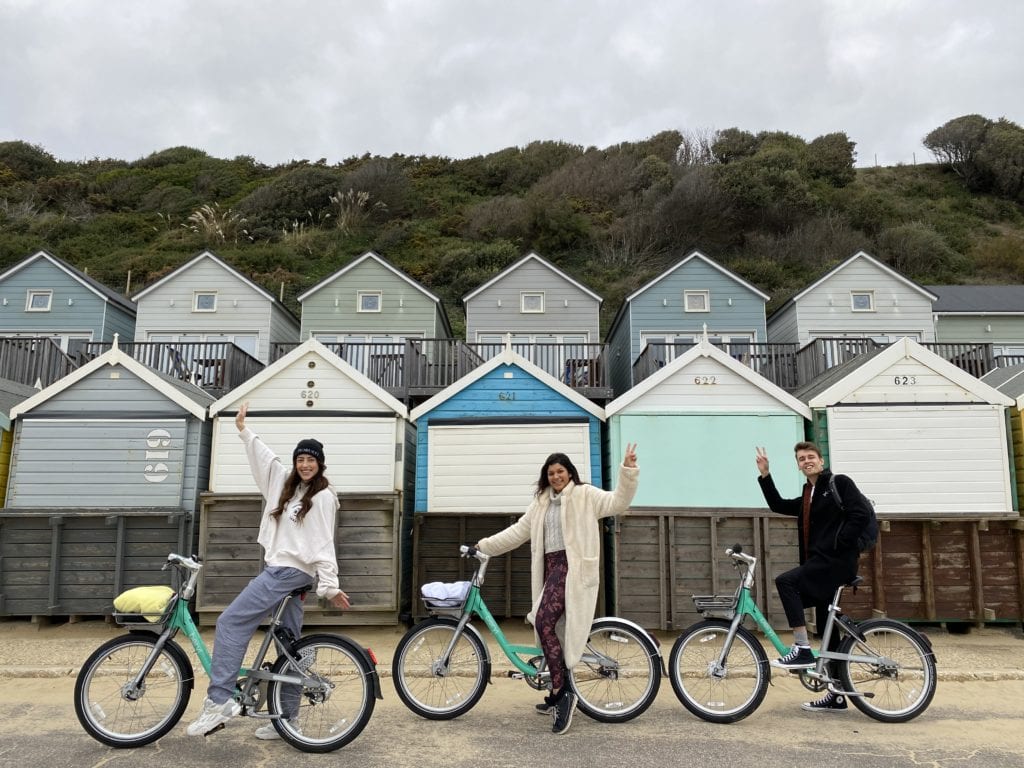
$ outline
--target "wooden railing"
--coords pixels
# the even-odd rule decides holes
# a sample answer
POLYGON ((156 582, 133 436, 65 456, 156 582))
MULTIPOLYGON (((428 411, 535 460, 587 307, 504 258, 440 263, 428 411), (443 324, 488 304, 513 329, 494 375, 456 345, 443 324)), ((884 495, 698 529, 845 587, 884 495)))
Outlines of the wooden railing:
MULTIPOLYGON (((450 385, 501 352, 505 347, 504 343, 469 343, 456 339, 437 338, 417 339, 394 343, 350 342, 325 343, 326 347, 399 399, 420 398, 431 395, 450 385)), ((570 343, 527 343, 511 345, 513 350, 552 376, 585 395, 597 399, 610 399, 611 389, 607 382, 607 346, 602 344, 570 343)), ((294 343, 271 344, 271 362, 275 361, 299 345, 294 343)))
MULTIPOLYGON (((865 354, 884 348, 887 344, 877 342, 869 338, 815 338, 803 346, 785 343, 747 343, 743 342, 715 343, 718 347, 784 389, 796 390, 812 382, 827 371, 865 354)), ((1024 363, 1024 356, 994 356, 992 343, 962 343, 922 342, 922 346, 978 378, 995 368, 1024 363)), ((692 343, 653 343, 645 346, 633 367, 635 384, 640 382, 691 348, 692 343)))
MULTIPOLYGON (((243 383, 264 368, 264 364, 231 342, 119 342, 119 348, 139 362, 166 375, 191 383, 215 396, 220 396, 243 383)), ((112 348, 110 342, 90 342, 82 346, 81 361, 86 362, 112 348)))
MULTIPOLYGON (((406 350, 404 342, 325 342, 324 346, 353 367, 362 374, 397 398, 404 399, 407 386, 406 381, 406 350)), ((299 343, 271 343, 270 361, 274 362, 298 347, 299 343)))
MULTIPOLYGON (((784 389, 791 390, 800 386, 799 374, 797 360, 798 345, 794 343, 729 342, 714 344, 735 359, 784 389)), ((648 343, 633 366, 634 376, 634 383, 639 383, 694 346, 689 343, 648 343)))
POLYGON ((48 386, 72 371, 77 367, 75 361, 62 351, 58 342, 49 337, 0 337, 0 377, 31 386, 48 386))

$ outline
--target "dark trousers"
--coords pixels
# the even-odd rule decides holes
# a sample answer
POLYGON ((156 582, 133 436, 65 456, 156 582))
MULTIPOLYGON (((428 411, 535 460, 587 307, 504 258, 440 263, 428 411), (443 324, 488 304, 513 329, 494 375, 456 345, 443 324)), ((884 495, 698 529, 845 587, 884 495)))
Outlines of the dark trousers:
MULTIPOLYGON (((791 628, 805 625, 804 608, 811 607, 815 608, 816 626, 816 632, 819 637, 823 635, 828 616, 828 601, 820 602, 813 597, 801 591, 800 584, 802 573, 802 565, 776 576, 775 581, 779 597, 788 622, 791 628)), ((834 631, 830 639, 827 650, 832 651, 837 650, 839 643, 839 633, 834 631)), ((837 666, 833 661, 830 665, 830 674, 836 675, 837 666)))
POLYGON ((550 673, 553 690, 561 690, 565 683, 565 669, 563 649, 556 633, 556 625, 565 612, 565 586, 567 570, 567 559, 564 549, 545 554, 545 582, 540 605, 535 616, 535 628, 539 636, 542 649, 550 673))

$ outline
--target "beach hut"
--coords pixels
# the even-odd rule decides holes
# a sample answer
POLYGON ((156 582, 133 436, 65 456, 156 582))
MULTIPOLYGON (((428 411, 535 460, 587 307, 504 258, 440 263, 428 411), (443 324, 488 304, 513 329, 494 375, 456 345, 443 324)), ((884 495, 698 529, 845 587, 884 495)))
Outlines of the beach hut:
POLYGON ((193 523, 200 491, 206 487, 210 439, 206 410, 213 398, 191 384, 159 374, 120 351, 115 340, 112 349, 12 408, 14 427, 13 448, 6 506, 0 513, 0 615, 100 615, 112 612, 112 599, 125 588, 168 581, 161 569, 169 552, 190 552, 193 544, 193 523))
MULTIPOLYGON (((416 408, 410 414, 417 427, 415 501, 412 550, 412 584, 414 597, 421 583, 465 578, 472 566, 459 559, 458 545, 471 543, 512 523, 526 510, 536 486, 540 467, 546 457, 557 450, 569 455, 584 480, 602 488, 604 475, 600 436, 605 410, 508 347, 416 408)), ((484 593, 495 615, 525 615, 530 609, 529 544, 491 564, 484 593)), ((411 603, 415 612, 420 609, 418 599, 411 603)))
POLYGON ((11 427, 10 410, 16 405, 39 391, 39 389, 18 382, 0 378, 0 505, 6 497, 13 441, 13 431, 11 427))
POLYGON ((768 513, 756 479, 755 446, 765 446, 781 473, 789 468, 794 444, 804 439, 810 408, 705 339, 607 405, 609 465, 620 463, 625 442, 636 442, 642 478, 631 514, 617 521, 615 541, 615 612, 650 628, 681 629, 698 620, 690 595, 726 593, 735 588, 735 574, 723 549, 738 542, 761 559, 755 594, 774 622, 784 620, 773 590, 772 575, 796 564, 797 557, 794 519, 768 513))
POLYGON ((353 606, 343 614, 320 607, 314 599, 306 603, 306 623, 391 624, 397 620, 399 592, 399 537, 405 486, 412 481, 415 454, 414 431, 404 405, 314 338, 310 339, 210 406, 214 434, 209 491, 202 496, 199 550, 206 564, 198 587, 197 608, 203 623, 211 623, 261 567, 262 552, 256 541, 263 501, 255 487, 234 421, 240 405, 249 401, 247 424, 287 463, 298 440, 313 436, 324 444, 327 474, 339 493, 336 539, 341 587, 350 595, 353 606))
MULTIPOLYGON (((1019 585, 1020 555, 1013 552, 1013 536, 993 537, 990 532, 1011 528, 1019 523, 1011 472, 1006 410, 1014 400, 906 337, 834 369, 808 388, 797 393, 812 409, 812 434, 833 470, 850 475, 874 502, 882 527, 878 546, 862 562, 862 573, 870 582, 854 597, 847 597, 847 608, 859 602, 879 613, 906 620, 935 621, 1020 621, 1021 613, 1019 589, 1008 586, 1008 574, 1016 573, 1019 585)), ((796 481, 782 493, 796 494, 796 481)))

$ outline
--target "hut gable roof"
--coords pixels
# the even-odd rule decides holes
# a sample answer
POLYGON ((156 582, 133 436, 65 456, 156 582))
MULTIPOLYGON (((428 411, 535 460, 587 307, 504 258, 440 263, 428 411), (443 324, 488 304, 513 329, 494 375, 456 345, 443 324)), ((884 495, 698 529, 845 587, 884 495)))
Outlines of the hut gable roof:
POLYGON ((966 393, 984 403, 1007 406, 1014 404, 1012 399, 912 340, 905 337, 882 349, 855 359, 831 372, 827 382, 815 385, 814 390, 808 390, 802 395, 812 409, 832 406, 846 399, 857 390, 902 361, 910 359, 961 388, 966 393))
POLYGON ((137 309, 135 303, 127 298, 80 271, 67 262, 55 256, 44 250, 40 250, 20 262, 4 272, 0 276, 0 284, 5 279, 39 260, 43 260, 51 264, 57 269, 65 273, 97 296, 103 301, 115 304, 133 316, 136 314, 137 309))
POLYGON ((713 345, 705 338, 684 353, 607 405, 605 410, 608 417, 620 412, 682 371, 696 361, 705 358, 709 358, 734 373, 743 380, 756 387, 780 403, 807 419, 811 418, 811 411, 808 406, 773 383, 713 345))
POLYGON ((599 304, 603 302, 602 298, 591 290, 534 252, 530 252, 529 254, 513 264, 485 283, 463 296, 463 304, 467 303, 480 293, 505 278, 513 272, 519 269, 525 264, 531 261, 536 261, 592 298, 599 304))
POLYGON ((30 411, 42 403, 68 389, 78 382, 107 366, 121 366, 197 418, 205 421, 207 405, 213 401, 212 396, 191 384, 173 379, 146 366, 120 350, 116 335, 111 349, 60 379, 12 408, 10 414, 12 419, 30 411))
POLYGON ((407 407, 316 339, 309 339, 241 385, 225 395, 210 406, 210 416, 212 417, 229 407, 233 407, 245 400, 248 395, 292 366, 298 360, 311 353, 315 354, 325 364, 351 380, 382 405, 404 418, 408 417, 407 407))
POLYGON ((982 382, 994 387, 1003 394, 1015 399, 1017 410, 1024 410, 1024 364, 994 369, 981 378, 982 382))
POLYGON ((881 272, 900 282, 930 301, 935 302, 938 297, 931 291, 906 277, 890 267, 874 258, 864 251, 859 251, 828 271, 812 283, 789 298, 773 312, 768 321, 782 313, 786 308, 795 303, 843 270, 846 269, 859 260, 869 263, 881 272))
POLYGON ((225 271, 230 277, 239 281, 255 292, 266 301, 282 310, 289 319, 295 320, 294 314, 281 302, 277 298, 224 261, 208 250, 204 250, 181 266, 135 295, 132 299, 137 302, 151 292, 171 281, 175 280, 184 272, 191 269, 203 261, 210 261, 225 271))
POLYGON ((512 350, 507 344, 502 353, 492 358, 412 410, 409 417, 415 421, 435 408, 469 387, 474 383, 501 366, 515 366, 537 379, 588 413, 603 421, 606 419, 605 410, 594 403, 512 350))

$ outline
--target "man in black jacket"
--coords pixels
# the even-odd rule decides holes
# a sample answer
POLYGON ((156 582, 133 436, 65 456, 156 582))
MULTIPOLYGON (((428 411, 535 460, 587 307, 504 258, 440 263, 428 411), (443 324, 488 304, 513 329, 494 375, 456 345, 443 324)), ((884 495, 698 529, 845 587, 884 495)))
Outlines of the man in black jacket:
MULTIPOLYGON (((870 502, 862 495, 853 481, 844 475, 835 475, 835 486, 843 500, 842 505, 833 498, 829 481, 831 472, 825 468, 821 452, 813 442, 799 442, 795 447, 796 463, 806 479, 801 498, 785 499, 780 495, 769 472, 769 461, 764 448, 756 448, 756 464, 760 475, 758 481, 767 504, 773 512, 796 517, 798 522, 799 566, 775 577, 778 594, 794 636, 793 648, 783 657, 772 662, 773 666, 789 670, 798 670, 813 667, 816 661, 811 651, 803 609, 814 606, 816 613, 818 634, 822 634, 827 618, 828 605, 837 587, 856 577, 859 556, 858 537, 870 520, 870 502)), ((834 711, 847 709, 845 697, 829 692, 820 699, 801 705, 807 711, 834 711)), ((828 650, 836 650, 838 636, 834 636, 828 650)))

